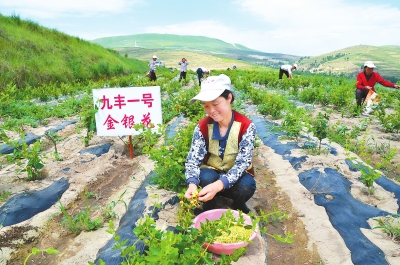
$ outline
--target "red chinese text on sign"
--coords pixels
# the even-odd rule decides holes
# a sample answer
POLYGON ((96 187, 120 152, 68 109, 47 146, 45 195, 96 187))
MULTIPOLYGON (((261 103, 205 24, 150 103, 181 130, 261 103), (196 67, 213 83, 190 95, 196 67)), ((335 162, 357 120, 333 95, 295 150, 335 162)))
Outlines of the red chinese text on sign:
POLYGON ((141 87, 119 88, 115 88, 93 89, 93 101, 98 110, 95 115, 96 119, 97 136, 113 136, 134 135, 140 133, 140 131, 136 131, 133 127, 137 124, 142 124, 148 128, 152 123, 154 130, 157 130, 158 125, 162 124, 161 100, 160 87, 156 86, 152 87, 141 87))
POLYGON ((107 129, 108 130, 115 129, 114 124, 115 123, 119 123, 118 121, 111 117, 111 115, 108 115, 108 116, 103 125, 106 125, 107 129))

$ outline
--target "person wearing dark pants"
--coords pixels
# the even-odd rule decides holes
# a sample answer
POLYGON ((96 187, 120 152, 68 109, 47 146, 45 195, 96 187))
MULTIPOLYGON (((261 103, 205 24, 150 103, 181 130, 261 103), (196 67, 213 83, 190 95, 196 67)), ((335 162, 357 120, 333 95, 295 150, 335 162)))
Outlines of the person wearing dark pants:
POLYGON ((201 85, 201 80, 204 76, 208 76, 210 72, 209 70, 203 67, 199 67, 196 72, 197 72, 198 76, 199 84, 200 87, 201 85))
MULTIPOLYGON (((249 211, 245 203, 252 197, 256 189, 256 184, 254 179, 249 173, 244 173, 232 187, 219 192, 216 196, 220 196, 232 199, 233 203, 232 208, 238 209, 246 213, 250 212, 249 211)), ((200 187, 205 187, 219 180, 220 174, 214 169, 205 168, 200 170, 200 187)), ((215 200, 211 200, 203 203, 203 210, 210 210, 216 208, 215 200)))
POLYGON ((256 132, 255 124, 244 115, 231 109, 234 100, 234 96, 231 90, 231 82, 228 76, 222 74, 218 76, 210 76, 201 83, 201 91, 189 102, 201 101, 207 116, 199 121, 194 130, 191 146, 185 164, 185 176, 188 187, 184 197, 190 199, 199 186, 203 189, 198 193, 198 200, 204 203, 201 211, 216 208, 215 196, 222 196, 232 200, 231 208, 248 214, 250 210, 245 203, 253 196, 256 189, 256 182, 254 178, 254 170, 252 164, 252 157, 256 132))
POLYGON ((153 71, 150 71, 150 81, 156 81, 157 78, 155 70, 151 70, 153 71))
POLYGON ((182 58, 182 59, 179 63, 178 61, 178 65, 180 65, 180 74, 179 81, 183 80, 181 79, 186 79, 187 67, 188 64, 189 66, 189 62, 185 59, 187 58, 182 58))
POLYGON ((289 78, 293 79, 292 72, 292 70, 296 69, 297 71, 298 67, 297 64, 292 64, 294 65, 283 65, 280 67, 279 76, 279 80, 283 80, 282 79, 284 73, 288 79, 289 78))
POLYGON ((156 73, 156 65, 157 57, 155 54, 152 59, 152 61, 150 61, 148 65, 150 68, 149 72, 150 76, 149 75, 150 81, 156 81, 157 78, 156 73))
POLYGON ((376 72, 373 71, 376 67, 372 61, 366 61, 364 64, 364 70, 357 75, 356 91, 355 91, 357 106, 362 106, 370 90, 375 91, 374 87, 377 82, 384 86, 389 87, 396 88, 400 88, 400 86, 392 83, 384 79, 376 72))
POLYGON ((359 106, 359 107, 363 105, 364 101, 366 98, 369 92, 369 90, 367 89, 356 89, 355 95, 356 93, 356 98, 357 106, 359 106))

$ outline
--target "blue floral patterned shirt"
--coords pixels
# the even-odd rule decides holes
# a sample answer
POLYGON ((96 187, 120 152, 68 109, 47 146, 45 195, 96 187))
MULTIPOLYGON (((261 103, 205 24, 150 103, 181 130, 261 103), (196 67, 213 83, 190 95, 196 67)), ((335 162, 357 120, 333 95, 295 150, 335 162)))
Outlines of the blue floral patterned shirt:
MULTIPOLYGON (((224 185, 224 189, 232 187, 243 174, 250 165, 252 160, 252 156, 254 148, 254 144, 256 133, 256 128, 253 122, 251 123, 245 133, 243 134, 242 139, 239 144, 239 150, 233 167, 227 172, 220 173, 220 179, 224 185)), ((199 187, 200 179, 199 181, 200 170, 203 160, 207 152, 206 142, 201 132, 199 125, 196 125, 193 136, 191 147, 185 163, 185 171, 186 183, 194 182, 199 187)), ((224 150, 220 150, 222 157, 224 150)))

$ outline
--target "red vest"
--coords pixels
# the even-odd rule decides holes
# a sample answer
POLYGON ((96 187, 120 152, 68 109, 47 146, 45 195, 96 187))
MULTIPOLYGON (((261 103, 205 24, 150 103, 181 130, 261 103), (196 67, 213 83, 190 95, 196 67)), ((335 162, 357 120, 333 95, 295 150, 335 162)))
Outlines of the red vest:
MULTIPOLYGON (((208 116, 205 118, 199 121, 200 129, 202 134, 205 139, 206 143, 207 153, 203 161, 203 167, 211 167, 215 169, 220 171, 227 172, 233 166, 237 156, 238 152, 239 144, 242 139, 243 134, 245 133, 252 121, 245 116, 233 110, 234 121, 230 130, 224 155, 224 157, 222 160, 218 155, 219 140, 212 140, 212 136, 214 120, 208 116)), ((246 171, 254 177, 254 170, 251 163, 246 171)))

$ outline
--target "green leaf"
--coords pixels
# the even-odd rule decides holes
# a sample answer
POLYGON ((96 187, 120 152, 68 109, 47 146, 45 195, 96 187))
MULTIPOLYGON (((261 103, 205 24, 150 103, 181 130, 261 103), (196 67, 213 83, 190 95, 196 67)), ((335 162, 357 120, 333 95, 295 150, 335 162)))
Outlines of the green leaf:
POLYGON ((39 250, 35 247, 33 247, 31 251, 34 255, 37 255, 39 252, 39 250))
POLYGON ((157 254, 158 256, 161 252, 159 248, 150 247, 152 248, 149 248, 149 252, 153 255, 157 256, 157 254))
POLYGON ((45 251, 49 254, 59 254, 59 251, 55 250, 57 249, 51 248, 49 248, 45 251))
POLYGON ((202 259, 205 263, 209 265, 213 265, 214 264, 212 260, 208 257, 202 257, 202 259))
POLYGON ((145 260, 151 262, 155 262, 159 261, 159 258, 156 256, 147 256, 146 255, 145 260))
POLYGON ((198 251, 194 249, 188 249, 184 251, 184 254, 187 255, 197 255, 198 253, 198 251))

